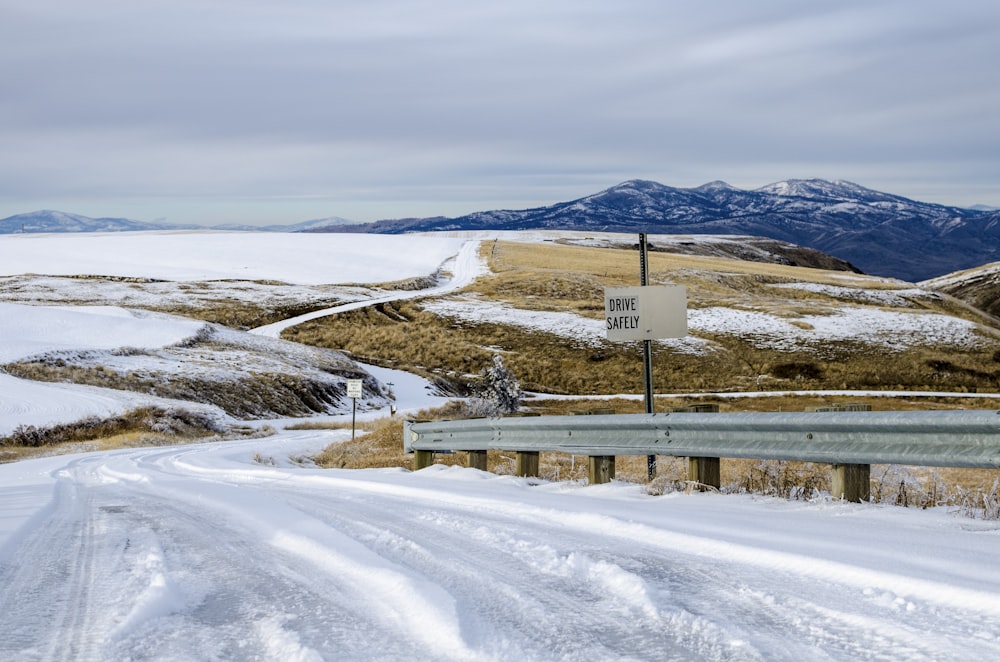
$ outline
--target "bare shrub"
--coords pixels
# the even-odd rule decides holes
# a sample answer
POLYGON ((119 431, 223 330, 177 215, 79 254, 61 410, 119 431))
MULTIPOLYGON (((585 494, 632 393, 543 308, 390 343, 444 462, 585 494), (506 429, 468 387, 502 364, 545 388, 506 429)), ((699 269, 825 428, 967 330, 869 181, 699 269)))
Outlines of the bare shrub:
POLYGON ((195 334, 176 343, 174 346, 181 348, 191 348, 211 341, 217 333, 211 324, 203 324, 195 334))
POLYGON ((42 427, 19 425, 11 434, 0 438, 0 446, 24 447, 35 448, 62 443, 101 439, 132 432, 148 432, 183 437, 195 437, 222 433, 227 430, 223 424, 207 414, 183 409, 148 407, 129 411, 123 414, 106 418, 88 417, 74 423, 42 427))
POLYGON ((807 380, 816 380, 821 378, 823 374, 822 368, 814 362, 806 361, 793 361, 784 363, 778 363, 773 366, 770 371, 772 376, 781 379, 802 381, 807 380))
POLYGON ((807 500, 819 496, 822 490, 829 491, 829 470, 827 466, 806 462, 794 462, 782 460, 761 460, 750 464, 742 480, 738 483, 727 486, 725 491, 758 494, 796 500, 807 500))

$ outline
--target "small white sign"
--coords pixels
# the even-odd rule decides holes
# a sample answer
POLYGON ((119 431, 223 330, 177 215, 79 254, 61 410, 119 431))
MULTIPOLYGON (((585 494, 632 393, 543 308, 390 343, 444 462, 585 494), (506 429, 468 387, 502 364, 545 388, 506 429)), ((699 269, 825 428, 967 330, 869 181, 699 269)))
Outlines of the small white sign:
POLYGON ((351 398, 362 398, 362 390, 363 380, 359 379, 347 379, 347 396, 351 398))
POLYGON ((665 338, 678 338, 687 336, 687 305, 686 288, 682 286, 638 286, 622 288, 605 288, 605 308, 607 339, 613 341, 650 340, 665 338))

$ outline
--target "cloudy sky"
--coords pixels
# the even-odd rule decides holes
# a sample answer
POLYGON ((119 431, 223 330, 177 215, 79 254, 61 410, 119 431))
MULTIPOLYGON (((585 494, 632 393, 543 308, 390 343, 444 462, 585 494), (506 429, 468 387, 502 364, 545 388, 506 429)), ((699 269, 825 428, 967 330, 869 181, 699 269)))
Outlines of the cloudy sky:
POLYGON ((500 0, 87 0, 0 0, 0 217, 41 209, 182 223, 288 223, 337 215, 355 220, 457 214, 493 208, 518 209, 581 197, 635 177, 687 188, 717 179, 747 189, 790 178, 843 179, 916 199, 947 204, 1000 206, 1000 3, 995 0, 500 0))

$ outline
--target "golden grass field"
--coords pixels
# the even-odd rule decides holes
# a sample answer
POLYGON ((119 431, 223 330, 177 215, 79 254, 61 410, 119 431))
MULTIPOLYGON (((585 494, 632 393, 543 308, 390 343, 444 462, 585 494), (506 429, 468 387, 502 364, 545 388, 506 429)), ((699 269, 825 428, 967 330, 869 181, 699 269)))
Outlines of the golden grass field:
MULTIPOLYGON (((286 331, 285 339, 346 351, 366 362, 405 369, 462 385, 499 351, 526 390, 577 395, 634 392, 641 379, 637 374, 638 343, 584 346, 557 334, 535 331, 505 324, 503 319, 475 324, 439 316, 423 309, 419 301, 405 301, 315 320, 286 331)), ((908 295, 905 312, 936 312, 982 323, 982 343, 975 350, 943 344, 914 346, 902 351, 890 351, 848 341, 815 349, 784 352, 764 349, 739 336, 705 335, 715 350, 698 355, 678 354, 658 345, 654 358, 654 384, 657 392, 803 389, 996 391, 1000 382, 1000 332, 991 319, 949 298, 908 295)), ((545 243, 493 242, 482 247, 493 274, 479 280, 464 293, 525 310, 569 312, 595 319, 603 317, 603 288, 638 284, 638 268, 636 251, 545 243)), ((719 258, 650 253, 651 284, 677 283, 687 287, 690 309, 714 306, 766 311, 802 325, 801 314, 825 314, 850 303, 808 290, 772 287, 780 284, 806 282, 871 290, 902 290, 908 286, 895 281, 852 274, 719 258)))

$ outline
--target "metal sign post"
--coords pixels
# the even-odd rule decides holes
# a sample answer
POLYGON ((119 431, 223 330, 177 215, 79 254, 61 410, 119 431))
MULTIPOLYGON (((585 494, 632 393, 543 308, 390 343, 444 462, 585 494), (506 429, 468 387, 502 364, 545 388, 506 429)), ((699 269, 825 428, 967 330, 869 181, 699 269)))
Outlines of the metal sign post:
MULTIPOLYGON (((682 286, 648 286, 648 251, 645 233, 641 233, 639 242, 640 254, 640 287, 605 288, 605 306, 607 338, 612 341, 643 341, 643 373, 646 414, 654 414, 654 399, 652 373, 652 340, 657 339, 683 337, 687 335, 687 300, 686 289, 682 286)), ((656 476, 656 455, 649 455, 647 459, 647 472, 650 480, 656 476)))
MULTIPOLYGON (((645 413, 650 414, 654 413, 654 399, 652 373, 652 340, 647 338, 643 342, 644 384, 645 413)), ((648 287, 648 247, 646 233, 639 233, 640 268, 640 286, 648 287)), ((652 481, 656 475, 656 455, 647 455, 647 478, 652 481)))
POLYGON ((356 428, 355 424, 356 418, 356 407, 357 399, 362 397, 362 392, 363 380, 359 379, 347 379, 347 396, 352 398, 352 440, 354 440, 356 428))

